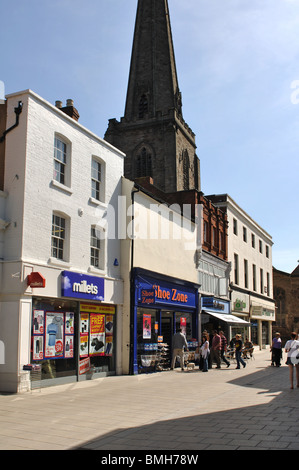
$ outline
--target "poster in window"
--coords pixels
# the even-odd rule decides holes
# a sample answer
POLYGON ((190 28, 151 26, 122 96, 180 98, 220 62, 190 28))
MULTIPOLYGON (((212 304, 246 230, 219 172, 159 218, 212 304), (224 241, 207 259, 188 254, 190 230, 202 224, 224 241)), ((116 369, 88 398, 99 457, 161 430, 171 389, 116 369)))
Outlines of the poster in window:
POLYGON ((106 337, 107 336, 113 336, 114 320, 114 316, 112 315, 106 315, 105 328, 106 337))
POLYGON ((89 348, 90 346, 89 354, 95 356, 95 355, 102 356, 105 354, 105 315, 97 314, 90 314, 90 343, 89 348))
POLYGON ((66 312, 65 315, 65 335, 74 334, 74 313, 72 312, 66 312))
POLYGON ((111 336, 106 336, 105 354, 105 356, 111 357, 113 352, 113 337, 111 336))
POLYGON ((151 339, 151 315, 149 314, 143 314, 143 339, 151 339))
POLYGON ((73 358, 74 356, 74 340, 72 335, 66 335, 65 338, 65 355, 64 353, 65 358, 73 358))
POLYGON ((62 358, 64 354, 64 313, 58 312, 46 312, 45 329, 45 358, 62 358))
POLYGON ((41 360, 43 359, 44 343, 44 336, 42 335, 40 336, 33 336, 33 354, 32 356, 33 360, 41 360))
POLYGON ((80 357, 87 357, 89 352, 88 344, 89 342, 89 314, 87 313, 81 313, 80 318, 80 357))
POLYGON ((180 320, 180 324, 181 332, 186 336, 187 325, 187 321, 186 317, 181 317, 180 320))
POLYGON ((80 338, 80 357, 87 357, 88 355, 88 338, 89 340, 88 334, 82 335, 81 333, 80 338))
POLYGON ((88 334, 89 328, 89 314, 87 313, 81 313, 80 320, 80 334, 88 334))
POLYGON ((33 335, 40 335, 44 333, 44 310, 33 310, 33 335))

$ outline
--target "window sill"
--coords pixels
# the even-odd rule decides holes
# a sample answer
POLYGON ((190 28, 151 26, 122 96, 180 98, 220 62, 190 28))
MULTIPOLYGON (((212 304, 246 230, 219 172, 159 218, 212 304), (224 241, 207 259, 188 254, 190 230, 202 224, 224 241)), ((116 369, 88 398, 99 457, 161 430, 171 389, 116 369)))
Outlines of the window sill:
POLYGON ((57 258, 50 257, 48 260, 48 264, 59 267, 66 268, 70 268, 71 266, 71 264, 65 261, 57 259, 57 258))
POLYGON ((97 268, 93 266, 89 266, 88 271, 89 273, 98 274, 105 276, 106 274, 105 270, 101 269, 102 268, 97 268))
POLYGON ((73 194, 73 190, 70 188, 60 183, 53 179, 52 179, 50 184, 53 188, 58 189, 68 194, 73 194))
POLYGON ((103 208, 107 208, 107 204, 103 202, 92 197, 89 198, 89 203, 94 204, 92 205, 102 206, 103 208))

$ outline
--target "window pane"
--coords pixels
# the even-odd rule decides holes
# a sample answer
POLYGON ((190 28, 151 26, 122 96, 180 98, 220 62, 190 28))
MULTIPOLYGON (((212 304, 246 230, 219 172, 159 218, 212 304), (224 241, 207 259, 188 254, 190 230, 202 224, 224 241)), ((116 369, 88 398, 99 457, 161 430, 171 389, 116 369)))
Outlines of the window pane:
POLYGON ((66 159, 66 155, 67 145, 59 139, 55 137, 54 150, 54 171, 53 178, 62 184, 66 183, 65 182, 65 173, 66 159))
POLYGON ((63 259, 63 254, 65 234, 65 219, 56 215, 53 215, 52 220, 52 231, 51 252, 52 256, 58 259, 63 259))
POLYGON ((92 227, 91 230, 91 240, 90 244, 91 248, 90 254, 91 252, 90 263, 91 265, 97 267, 99 267, 100 252, 100 240, 97 236, 96 238, 96 232, 94 227, 92 227))

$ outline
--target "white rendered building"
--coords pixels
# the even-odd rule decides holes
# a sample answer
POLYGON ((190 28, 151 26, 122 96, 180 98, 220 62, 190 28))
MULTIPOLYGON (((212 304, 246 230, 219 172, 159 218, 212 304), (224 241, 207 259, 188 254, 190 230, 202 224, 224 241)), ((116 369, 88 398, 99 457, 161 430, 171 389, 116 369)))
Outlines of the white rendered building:
POLYGON ((0 391, 13 392, 30 389, 30 372, 22 370, 24 365, 33 364, 40 366, 41 383, 47 385, 85 379, 87 370, 91 367, 97 376, 121 373, 116 328, 121 321, 123 297, 123 285, 120 279, 120 242, 116 239, 108 239, 106 231, 96 229, 109 205, 116 206, 118 197, 121 193, 124 154, 78 123, 78 113, 70 99, 64 109, 60 101, 54 106, 30 90, 8 95, 5 103, 0 105, 0 260, 0 345, 4 352, 0 358, 0 391))
POLYGON ((226 210, 228 218, 228 259, 232 266, 230 278, 231 298, 231 309, 233 314, 251 322, 251 328, 244 331, 244 336, 251 336, 251 340, 262 348, 267 344, 271 344, 272 332, 272 324, 275 320, 275 303, 273 297, 272 252, 273 238, 239 206, 228 194, 207 196, 215 206, 226 210))

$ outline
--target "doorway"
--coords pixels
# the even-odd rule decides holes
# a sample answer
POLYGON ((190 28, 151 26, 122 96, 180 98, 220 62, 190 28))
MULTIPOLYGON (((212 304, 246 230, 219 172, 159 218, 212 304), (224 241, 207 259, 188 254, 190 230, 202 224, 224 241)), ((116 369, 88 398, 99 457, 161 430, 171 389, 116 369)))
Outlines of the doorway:
POLYGON ((163 336, 163 343, 166 343, 168 346, 166 361, 167 365, 170 367, 171 358, 172 352, 172 347, 173 325, 173 312, 163 311, 161 313, 161 336, 163 336))

